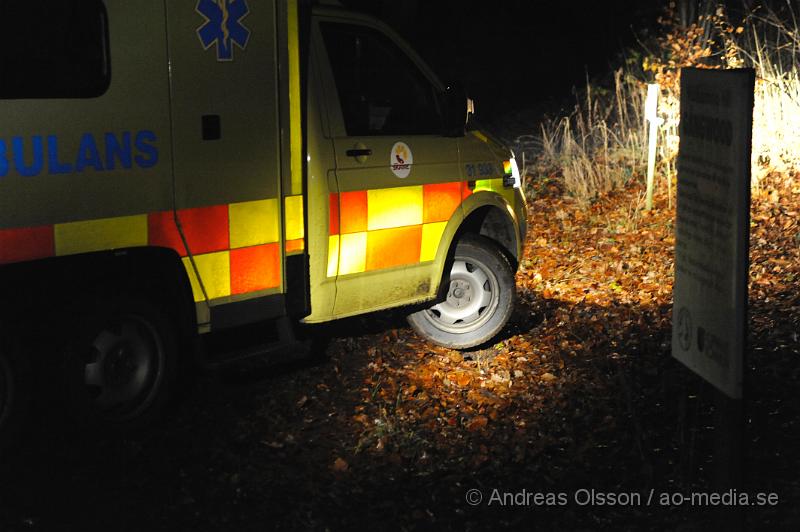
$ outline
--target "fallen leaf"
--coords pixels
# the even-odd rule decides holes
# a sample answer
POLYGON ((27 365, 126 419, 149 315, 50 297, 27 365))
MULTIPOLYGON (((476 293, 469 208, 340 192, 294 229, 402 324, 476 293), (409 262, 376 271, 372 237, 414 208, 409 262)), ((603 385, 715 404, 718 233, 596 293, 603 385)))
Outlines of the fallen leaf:
POLYGON ((457 375, 456 383, 461 387, 465 387, 470 384, 471 380, 472 380, 471 376, 467 373, 466 372, 462 372, 457 375))
POLYGON ((480 430, 486 427, 488 423, 488 418, 485 416, 476 416, 467 424, 467 429, 472 432, 480 430))
POLYGON ((455 364, 457 364, 463 362, 463 356, 459 353, 455 351, 450 351, 447 355, 451 362, 455 364))
POLYGON ((338 456, 334 462, 331 467, 332 470, 336 472, 345 472, 349 470, 349 464, 345 460, 338 456))

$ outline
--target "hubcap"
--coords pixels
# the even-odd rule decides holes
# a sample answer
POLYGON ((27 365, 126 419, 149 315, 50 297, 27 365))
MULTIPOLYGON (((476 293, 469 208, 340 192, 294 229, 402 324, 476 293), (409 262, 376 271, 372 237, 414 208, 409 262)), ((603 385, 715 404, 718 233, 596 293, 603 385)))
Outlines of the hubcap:
POLYGON ((148 405, 154 396, 163 370, 163 348, 158 333, 151 324, 137 316, 125 316, 116 323, 101 330, 92 342, 89 359, 86 364, 84 374, 86 384, 92 393, 95 403, 104 413, 122 417, 134 415, 148 405))
POLYGON ((499 299, 499 284, 495 273, 477 260, 456 258, 450 273, 450 283, 445 301, 433 306, 424 313, 425 317, 438 328, 444 331, 459 334, 476 330, 489 320, 497 308, 499 299))

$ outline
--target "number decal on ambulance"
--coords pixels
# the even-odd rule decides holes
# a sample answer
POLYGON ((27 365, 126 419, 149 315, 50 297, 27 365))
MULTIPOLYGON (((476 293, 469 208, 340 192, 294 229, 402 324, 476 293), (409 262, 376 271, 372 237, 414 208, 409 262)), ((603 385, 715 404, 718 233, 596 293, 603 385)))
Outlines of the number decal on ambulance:
POLYGON ((465 172, 468 179, 473 179, 491 177, 496 177, 498 174, 495 167, 492 163, 479 163, 477 164, 469 164, 465 165, 465 172))

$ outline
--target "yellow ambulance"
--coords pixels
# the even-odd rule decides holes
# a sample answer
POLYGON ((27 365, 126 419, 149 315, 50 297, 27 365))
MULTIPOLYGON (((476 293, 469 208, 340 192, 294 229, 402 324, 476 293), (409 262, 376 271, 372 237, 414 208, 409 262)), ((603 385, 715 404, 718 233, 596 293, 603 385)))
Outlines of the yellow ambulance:
POLYGON ((405 42, 381 21, 338 8, 291 0, 32 0, 0 4, 0 129, 0 433, 9 434, 22 418, 31 383, 42 369, 58 367, 69 401, 116 425, 128 425, 147 418, 161 406, 177 373, 196 361, 196 339, 255 322, 274 332, 271 344, 237 354, 259 356, 295 345, 292 323, 317 323, 393 307, 405 307, 412 328, 432 342, 461 350, 491 341, 509 319, 514 300, 514 273, 525 235, 525 202, 513 153, 486 134, 466 127, 470 103, 463 92, 445 87, 405 42))

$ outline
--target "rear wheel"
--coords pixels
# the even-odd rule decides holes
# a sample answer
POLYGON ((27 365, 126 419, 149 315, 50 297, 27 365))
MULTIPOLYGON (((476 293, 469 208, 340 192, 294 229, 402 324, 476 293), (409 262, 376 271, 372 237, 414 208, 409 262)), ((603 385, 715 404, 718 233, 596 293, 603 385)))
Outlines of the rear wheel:
POLYGON ((89 410, 91 417, 111 426, 124 429, 137 427, 149 421, 158 414, 166 402, 175 377, 177 349, 175 327, 162 311, 148 302, 137 299, 121 299, 96 306, 95 310, 82 319, 79 336, 71 366, 73 395, 84 408, 89 410))
POLYGON ((408 321, 417 333, 435 343, 449 348, 464 349, 487 343, 500 332, 512 313, 515 293, 514 272, 508 258, 491 240, 476 235, 467 235, 458 242, 449 274, 444 281, 448 283, 444 300, 428 308, 408 315, 408 321))

